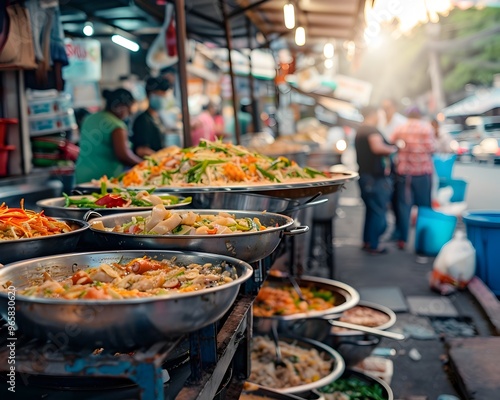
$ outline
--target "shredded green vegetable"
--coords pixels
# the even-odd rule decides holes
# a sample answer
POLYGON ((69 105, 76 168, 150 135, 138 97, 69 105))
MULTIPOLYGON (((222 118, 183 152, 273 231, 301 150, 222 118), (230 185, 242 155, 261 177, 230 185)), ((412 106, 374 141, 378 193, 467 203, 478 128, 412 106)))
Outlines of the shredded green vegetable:
POLYGON ((344 379, 339 379, 319 389, 320 392, 325 393, 331 393, 340 392, 348 396, 350 400, 388 400, 384 395, 382 386, 378 384, 371 384, 354 377, 344 379))

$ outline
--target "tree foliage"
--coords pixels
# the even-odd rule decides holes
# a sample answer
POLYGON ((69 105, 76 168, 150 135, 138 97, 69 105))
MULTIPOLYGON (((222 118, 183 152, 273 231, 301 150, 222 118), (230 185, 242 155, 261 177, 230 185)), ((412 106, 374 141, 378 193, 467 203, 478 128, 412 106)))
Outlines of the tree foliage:
MULTIPOLYGON (((427 92, 431 87, 429 71, 428 42, 429 38, 426 31, 426 25, 415 28, 409 35, 396 38, 389 32, 385 32, 381 46, 375 48, 367 47, 363 49, 362 60, 358 69, 350 72, 355 77, 371 82, 374 86, 372 99, 375 104, 385 97, 401 98, 405 97, 414 98, 427 92)), ((444 90, 447 97, 457 92, 463 91, 465 85, 470 83, 482 86, 491 86, 494 74, 500 73, 500 34, 485 37, 466 46, 451 46, 440 53, 440 61, 442 69, 444 90)), ((455 10, 446 18, 441 18, 438 41, 451 41, 478 33, 500 24, 500 8, 490 8, 483 9, 455 10)))
MULTIPOLYGON (((490 86, 493 81, 493 76, 500 71, 500 35, 496 34, 477 41, 469 46, 456 49, 452 48, 442 54, 441 61, 445 77, 444 82, 445 93, 451 93, 463 90, 464 86, 469 83, 481 86, 490 86)), ((483 31, 500 23, 500 8, 494 8, 490 7, 482 10, 472 9, 452 12, 443 22, 441 38, 445 40, 464 37, 483 31)))

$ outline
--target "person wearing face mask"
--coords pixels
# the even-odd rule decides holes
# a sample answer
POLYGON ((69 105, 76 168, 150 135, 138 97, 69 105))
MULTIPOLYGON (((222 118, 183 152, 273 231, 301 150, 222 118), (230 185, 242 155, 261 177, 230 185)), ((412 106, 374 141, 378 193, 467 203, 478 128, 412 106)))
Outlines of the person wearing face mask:
POLYGON ((163 147, 163 140, 165 129, 160 119, 159 112, 166 109, 167 105, 167 93, 170 88, 169 81, 161 77, 147 79, 146 84, 146 91, 149 103, 148 109, 137 116, 133 123, 132 128, 133 133, 131 139, 133 147, 133 151, 140 157, 148 156, 159 150, 163 147))
POLYGON ((142 161, 130 148, 128 129, 124 121, 130 117, 135 100, 131 93, 127 89, 120 88, 113 91, 105 90, 103 96, 107 102, 104 110, 88 116, 84 120, 80 131, 79 154, 75 168, 75 183, 89 182, 93 179, 98 179, 105 175, 109 177, 115 177, 121 174, 126 167, 130 167, 142 161))

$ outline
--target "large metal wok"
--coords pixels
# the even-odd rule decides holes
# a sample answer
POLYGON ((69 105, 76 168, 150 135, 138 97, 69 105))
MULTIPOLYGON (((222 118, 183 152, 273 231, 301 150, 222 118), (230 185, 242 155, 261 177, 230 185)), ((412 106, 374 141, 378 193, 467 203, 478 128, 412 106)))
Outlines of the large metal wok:
MULTIPOLYGON (((146 256, 158 259, 170 259, 175 256, 177 264, 212 263, 217 266, 223 263, 235 268, 238 278, 224 285, 198 291, 146 298, 117 300, 103 300, 99 301, 82 299, 73 300, 38 298, 19 295, 15 296, 15 324, 20 332, 29 336, 52 340, 60 346, 68 345, 88 348, 103 347, 114 349, 123 349, 146 345, 197 330, 220 319, 230 308, 237 296, 240 285, 252 275, 252 267, 245 262, 229 257, 212 254, 189 252, 161 251, 116 251, 105 252, 77 253, 40 258, 9 264, 0 270, 0 287, 20 289, 41 280, 44 271, 48 270, 55 279, 73 275, 77 269, 97 267, 103 263, 125 262, 134 258, 146 256)), ((7 293, 0 291, 0 313, 8 321, 9 298, 7 293)))
MULTIPOLYGON (((227 192, 252 193, 276 197, 292 198, 293 199, 310 197, 320 192, 327 194, 337 191, 341 186, 350 181, 359 179, 358 172, 344 171, 342 172, 325 172, 327 177, 322 180, 307 181, 290 183, 275 183, 255 185, 239 185, 217 186, 201 186, 157 187, 155 192, 158 193, 164 191, 180 193, 191 196, 196 193, 227 192)), ((81 183, 75 188, 83 192, 95 191, 100 189, 99 185, 94 183, 81 183)), ((151 189, 151 186, 142 187, 129 187, 128 189, 136 190, 151 189)))
POLYGON ((67 223, 73 230, 69 232, 45 236, 12 240, 6 240, 0 241, 0 264, 5 264, 26 259, 67 252, 74 252, 79 241, 83 234, 89 227, 88 223, 80 220, 65 218, 55 218, 58 220, 67 223))
MULTIPOLYGON (((317 340, 323 340, 329 335, 332 326, 336 326, 351 329, 351 335, 362 335, 361 331, 369 334, 386 337, 397 340, 404 340, 404 335, 398 333, 386 331, 385 330, 394 324, 396 319, 395 314, 390 310, 371 304, 365 306, 386 313, 390 319, 387 323, 375 328, 339 321, 336 320, 341 316, 341 313, 357 305, 359 301, 359 294, 350 286, 340 282, 327 279, 311 277, 303 277, 298 280, 299 286, 308 286, 316 288, 326 289, 334 294, 335 298, 341 300, 336 300, 336 305, 328 309, 320 311, 312 311, 283 316, 277 315, 270 317, 258 317, 254 316, 254 329, 260 333, 270 333, 275 329, 279 332, 298 337, 306 337, 317 340)), ((279 286, 289 284, 287 278, 279 277, 270 277, 271 282, 279 286)))
POLYGON ((150 212, 120 214, 92 219, 90 223, 90 229, 93 234, 93 238, 89 239, 94 245, 104 249, 159 249, 178 250, 201 251, 231 256, 249 262, 254 262, 270 255, 276 248, 284 235, 294 235, 306 232, 310 229, 304 226, 289 230, 294 223, 293 219, 287 216, 273 213, 250 211, 226 210, 185 210, 175 212, 185 212, 192 211, 199 214, 216 214, 222 211, 232 214, 237 218, 252 218, 257 217, 263 225, 270 228, 257 232, 210 235, 138 235, 105 231, 94 228, 93 225, 101 221, 106 228, 111 228, 129 222, 133 216, 148 217, 150 212))

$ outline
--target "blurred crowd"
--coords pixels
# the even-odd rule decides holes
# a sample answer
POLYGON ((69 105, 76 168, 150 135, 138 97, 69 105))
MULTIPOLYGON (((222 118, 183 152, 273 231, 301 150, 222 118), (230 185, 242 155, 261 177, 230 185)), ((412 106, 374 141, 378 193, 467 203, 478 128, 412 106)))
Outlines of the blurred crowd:
POLYGON ((362 249, 372 254, 384 254, 388 250, 380 245, 380 239, 387 228, 387 209, 393 210, 395 227, 391 237, 399 249, 404 249, 407 243, 410 224, 412 206, 432 208, 432 195, 436 180, 433 158, 434 153, 451 153, 451 135, 441 131, 437 119, 426 120, 417 106, 408 107, 403 114, 398 111, 399 107, 395 100, 389 98, 382 101, 380 107, 367 107, 362 110, 364 120, 356 135, 355 145, 360 178, 359 183, 362 199, 366 206, 362 249))

